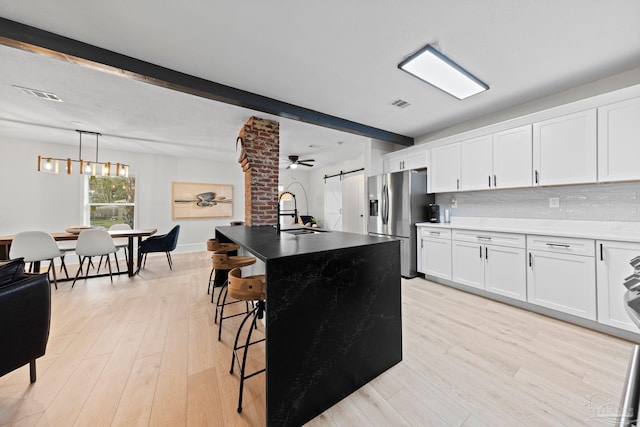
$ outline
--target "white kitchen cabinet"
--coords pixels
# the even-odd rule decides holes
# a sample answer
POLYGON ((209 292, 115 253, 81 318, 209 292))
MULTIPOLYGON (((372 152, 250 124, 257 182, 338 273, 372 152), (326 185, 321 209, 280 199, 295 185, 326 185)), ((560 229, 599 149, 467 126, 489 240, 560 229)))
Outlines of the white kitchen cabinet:
POLYGON ((452 247, 453 281, 523 301, 526 299, 526 275, 525 236, 517 234, 474 231, 464 230, 453 230, 452 247))
POLYGON ((493 155, 492 146, 493 142, 492 135, 487 135, 480 137, 471 139, 460 142, 460 187, 462 191, 481 190, 493 188, 493 155))
POLYGON ((627 289, 623 284, 626 278, 635 271, 628 261, 640 254, 640 243, 635 243, 608 241, 596 241, 596 250, 597 294, 598 316, 598 322, 604 324, 638 333, 638 329, 628 316, 625 307, 624 296, 627 289))
POLYGON ((640 179, 640 169, 637 164, 640 157, 640 97, 598 108, 598 181, 603 182, 613 181, 636 180, 640 179))
POLYGON ((528 258, 527 281, 527 298, 528 302, 591 320, 596 320, 596 291, 594 245, 594 241, 589 239, 567 239, 543 236, 529 236, 527 238, 528 258))
POLYGON ((597 132, 596 109, 589 110, 552 119, 533 124, 533 155, 534 185, 558 185, 582 183, 591 183, 597 181, 597 132))
POLYGON ((460 180, 460 189, 464 191, 503 188, 528 187, 532 185, 532 125, 524 126, 460 142, 460 157, 461 161, 460 180))
POLYGON ((383 157, 383 169, 385 173, 391 173, 405 170, 424 169, 428 167, 429 161, 429 151, 426 147, 422 149, 400 150, 396 152, 390 153, 383 157))
POLYGON ((526 187, 531 186, 533 182, 532 163, 532 124, 512 129, 493 134, 493 188, 505 188, 526 187))
POLYGON ((431 171, 430 175, 431 181, 431 187, 430 191, 434 193, 451 192, 460 190, 460 143, 455 143, 431 149, 431 171))
POLYGON ((419 227, 418 238, 418 271, 424 274, 450 280, 451 278, 451 231, 448 229, 439 229, 435 227, 419 227))

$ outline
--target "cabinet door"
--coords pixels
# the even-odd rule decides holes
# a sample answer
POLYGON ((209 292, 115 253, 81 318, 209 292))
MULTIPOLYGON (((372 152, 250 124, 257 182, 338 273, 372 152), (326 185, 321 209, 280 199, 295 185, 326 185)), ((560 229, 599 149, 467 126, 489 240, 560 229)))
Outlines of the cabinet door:
POLYGON ((533 124, 533 147, 534 185, 554 185, 597 182, 596 166, 597 142, 596 125, 596 110, 589 110, 533 124))
POLYGON ((424 149, 408 153, 407 152, 403 158, 402 162, 403 169, 408 170, 423 169, 428 167, 428 150, 424 149))
POLYGON ((527 270, 527 300, 532 303, 591 320, 596 320, 596 301, 595 262, 594 257, 530 250, 529 255, 529 266, 527 270))
POLYGON ((452 144, 435 148, 431 152, 431 192, 436 193, 458 191, 460 188, 460 147, 459 143, 452 144))
POLYGON ((451 241, 449 240, 433 238, 423 238, 421 240, 421 260, 420 264, 422 269, 421 272, 432 276, 451 280, 451 268, 452 264, 451 253, 451 241))
POLYGON ((383 169, 384 173, 391 173, 399 171, 403 169, 403 160, 402 156, 396 156, 391 156, 383 158, 383 169))
POLYGON ((489 189, 492 187, 492 135, 485 136, 460 142, 460 187, 462 191, 489 189))
POLYGON ((476 243, 457 241, 452 241, 452 263, 453 281, 458 283, 477 288, 484 289, 484 246, 476 243))
POLYGON ((521 248, 515 248, 487 245, 485 248, 485 290, 519 300, 526 301, 526 259, 525 250, 521 248))
POLYGON ((505 188, 524 187, 531 186, 533 182, 532 163, 532 125, 528 125, 521 127, 493 134, 493 186, 496 188, 505 188))
POLYGON ((635 180, 640 179, 640 169, 637 162, 640 157, 640 97, 622 102, 598 108, 598 181, 608 181, 635 180))
POLYGON ((631 275, 635 271, 629 263, 631 259, 640 254, 640 244, 636 243, 605 241, 597 241, 597 260, 596 264, 597 280, 598 322, 638 333, 638 329, 628 316, 625 306, 624 295, 627 290, 623 283, 625 278, 631 275))

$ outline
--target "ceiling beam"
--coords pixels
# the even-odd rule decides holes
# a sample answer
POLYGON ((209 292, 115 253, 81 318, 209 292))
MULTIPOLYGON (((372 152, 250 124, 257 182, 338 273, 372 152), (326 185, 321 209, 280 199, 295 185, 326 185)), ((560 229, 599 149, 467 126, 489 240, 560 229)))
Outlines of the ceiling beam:
POLYGON ((56 34, 0 17, 0 43, 5 45, 55 57, 105 71, 112 72, 152 84, 210 99, 286 118, 304 122, 366 137, 407 146, 413 145, 413 138, 305 108, 253 93, 214 82, 160 66, 56 34))

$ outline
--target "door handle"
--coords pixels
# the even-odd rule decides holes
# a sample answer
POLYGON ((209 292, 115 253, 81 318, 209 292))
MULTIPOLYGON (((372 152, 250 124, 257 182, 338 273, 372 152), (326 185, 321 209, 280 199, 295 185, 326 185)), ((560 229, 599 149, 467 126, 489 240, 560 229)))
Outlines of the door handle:
POLYGON ((530 252, 529 255, 529 267, 532 267, 532 256, 530 252))
POLYGON ((600 259, 601 261, 605 260, 603 258, 603 245, 601 242, 600 247, 600 259))

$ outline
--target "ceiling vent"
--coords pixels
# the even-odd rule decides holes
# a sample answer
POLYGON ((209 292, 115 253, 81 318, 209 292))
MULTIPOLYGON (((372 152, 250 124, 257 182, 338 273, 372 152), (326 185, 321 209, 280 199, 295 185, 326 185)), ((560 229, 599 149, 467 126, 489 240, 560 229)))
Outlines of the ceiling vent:
POLYGON ((408 101, 404 100, 399 98, 395 100, 390 104, 399 108, 405 108, 411 105, 408 101))
POLYGON ((48 100, 58 102, 63 102, 61 98, 60 98, 55 94, 36 89, 32 89, 15 85, 14 86, 15 88, 26 94, 31 96, 35 96, 36 98, 48 100))

